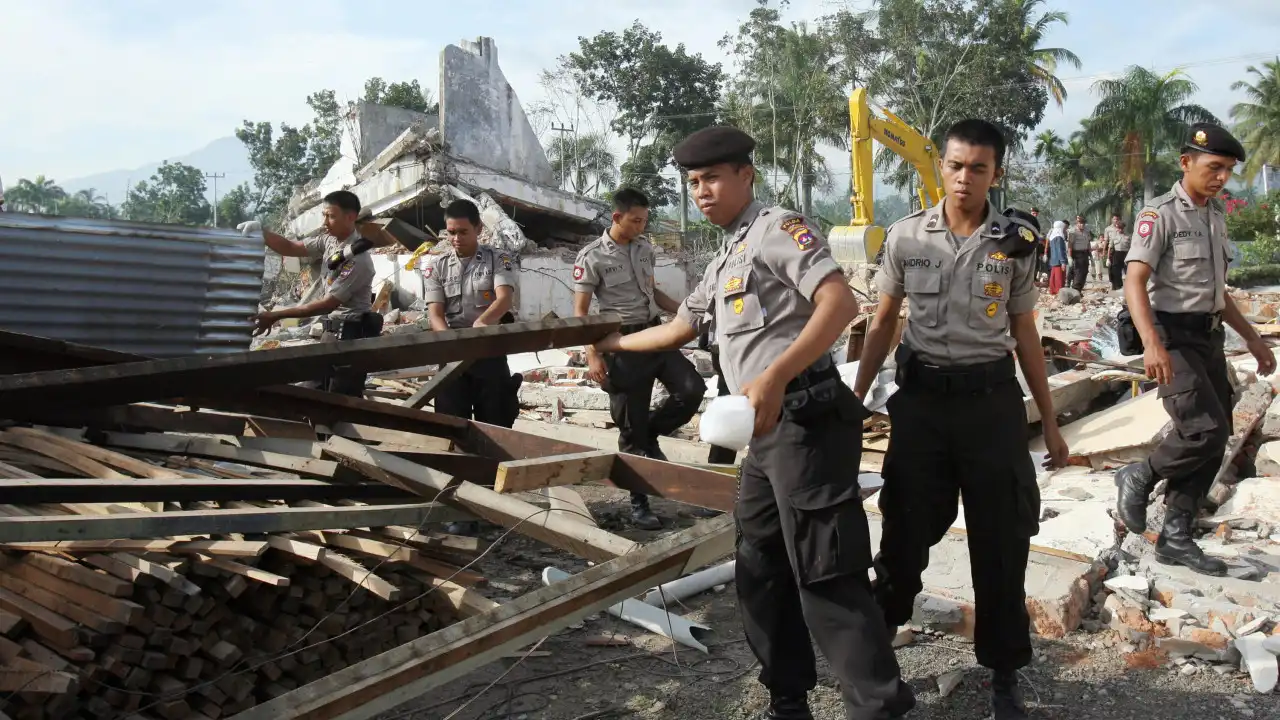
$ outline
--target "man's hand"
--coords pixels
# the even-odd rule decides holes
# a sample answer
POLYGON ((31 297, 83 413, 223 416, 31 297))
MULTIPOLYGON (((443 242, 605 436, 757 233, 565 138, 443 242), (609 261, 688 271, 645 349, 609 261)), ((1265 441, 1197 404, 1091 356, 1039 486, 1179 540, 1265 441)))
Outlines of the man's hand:
POLYGON ((1257 361, 1260 375, 1269 376, 1276 370, 1277 362, 1272 350, 1261 337, 1256 337, 1248 341, 1247 348, 1257 361))
POLYGON ((261 222, 255 220, 251 220, 237 224, 237 230, 245 237, 262 236, 262 226, 261 222))
POLYGON ((271 330, 271 329, 280 318, 273 312, 265 311, 254 315, 250 319, 255 325, 253 336, 263 335, 271 330))
POLYGON ((1066 466, 1069 455, 1069 449, 1056 422, 1042 423, 1042 429, 1048 457, 1045 463, 1045 469, 1061 468, 1066 466))
POLYGON ((620 343, 623 336, 619 333, 615 332, 595 343, 593 347, 600 352, 616 352, 620 351, 620 343))
POLYGON ((1161 385, 1170 384, 1174 374, 1171 358, 1164 346, 1158 342, 1146 344, 1144 356, 1144 367, 1146 376, 1161 385))
POLYGON ((759 437, 767 434, 775 428, 779 421, 786 384, 777 382, 767 370, 766 372, 744 385, 741 389, 742 394, 748 398, 755 412, 755 424, 753 437, 759 437))
POLYGON ((487 322, 481 317, 476 319, 473 323, 473 327, 485 327, 491 324, 487 322))
POLYGON ((586 377, 599 385, 603 385, 608 376, 607 367, 601 355, 597 352, 587 351, 586 356, 588 370, 586 377))

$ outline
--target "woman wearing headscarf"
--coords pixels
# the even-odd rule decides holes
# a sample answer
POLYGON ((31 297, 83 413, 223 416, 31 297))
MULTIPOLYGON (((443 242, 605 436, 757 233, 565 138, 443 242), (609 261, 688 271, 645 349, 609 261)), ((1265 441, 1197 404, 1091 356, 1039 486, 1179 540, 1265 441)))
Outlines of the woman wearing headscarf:
POLYGON ((1048 260, 1049 272, 1049 293, 1056 296, 1065 283, 1067 262, 1066 223, 1060 220, 1055 222, 1049 236, 1048 260))

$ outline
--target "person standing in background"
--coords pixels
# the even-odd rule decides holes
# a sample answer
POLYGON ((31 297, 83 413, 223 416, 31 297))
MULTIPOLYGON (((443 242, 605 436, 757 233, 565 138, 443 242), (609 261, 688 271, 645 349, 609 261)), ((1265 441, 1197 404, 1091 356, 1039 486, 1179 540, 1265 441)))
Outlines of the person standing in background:
POLYGON ((1109 254, 1108 245, 1104 235, 1099 234, 1091 242, 1091 269, 1090 278, 1096 282, 1106 277, 1106 261, 1109 254))
POLYGON ((1103 233, 1110 249, 1109 262, 1109 279, 1113 290, 1121 290, 1123 286, 1123 277, 1125 269, 1126 259, 1131 240, 1121 219, 1120 214, 1112 215, 1112 222, 1103 233))
POLYGON ((1048 256, 1049 278, 1048 285, 1050 294, 1056 296, 1066 283, 1068 256, 1068 248, 1066 238, 1066 221, 1055 221, 1054 227, 1048 237, 1048 256))
POLYGON ((1071 255, 1072 287, 1082 293, 1088 279, 1091 248, 1091 238, 1083 216, 1077 214, 1074 227, 1066 234, 1071 255))

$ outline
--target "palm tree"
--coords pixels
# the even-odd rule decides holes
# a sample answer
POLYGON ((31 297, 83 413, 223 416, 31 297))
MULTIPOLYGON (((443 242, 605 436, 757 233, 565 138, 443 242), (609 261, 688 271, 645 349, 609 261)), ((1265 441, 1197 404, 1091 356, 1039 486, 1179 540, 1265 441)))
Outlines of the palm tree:
POLYGON ((1083 66, 1080 58, 1072 52, 1064 48, 1048 48, 1039 46, 1052 26, 1059 24, 1065 25, 1069 23, 1069 15, 1062 11, 1046 11, 1036 19, 1035 14, 1040 6, 1045 4, 1044 0, 1012 0, 1014 10, 1021 18, 1022 31, 1021 46, 1026 54, 1027 68, 1031 76, 1042 86, 1061 109, 1067 96, 1067 90, 1056 74, 1060 64, 1068 64, 1078 70, 1083 66))
POLYGON ((1198 91, 1197 85, 1180 69, 1161 75, 1134 65, 1120 78, 1098 80, 1092 88, 1101 98, 1093 113, 1090 132, 1101 144, 1107 142, 1115 143, 1122 158, 1121 173, 1124 178, 1143 183, 1144 203, 1150 203, 1155 196, 1155 164, 1160 153, 1180 143, 1185 136, 1190 124, 1197 122, 1217 122, 1217 118, 1202 106, 1186 102, 1198 91))
POLYGON ((34 181, 23 178, 7 194, 7 200, 13 205, 15 210, 45 214, 52 214, 56 212, 58 204, 66 198, 66 192, 52 180, 38 174, 34 181))
POLYGON ((1232 83, 1232 91, 1244 90, 1248 101, 1235 104, 1230 111, 1231 117, 1237 121, 1235 129, 1242 142, 1248 147, 1247 159, 1241 175, 1249 185, 1264 165, 1280 166, 1280 58, 1263 64, 1262 70, 1250 65, 1245 70, 1257 78, 1254 84, 1243 80, 1232 83))
POLYGON ((1051 162, 1056 159, 1062 148, 1062 139, 1054 130, 1044 130, 1035 137, 1036 142, 1033 154, 1036 159, 1051 162))
POLYGON ((563 133, 552 139, 547 149, 547 154, 556 177, 567 179, 570 189, 579 195, 597 196, 604 189, 612 189, 617 181, 617 159, 609 145, 609 138, 603 133, 587 133, 567 136, 563 133))

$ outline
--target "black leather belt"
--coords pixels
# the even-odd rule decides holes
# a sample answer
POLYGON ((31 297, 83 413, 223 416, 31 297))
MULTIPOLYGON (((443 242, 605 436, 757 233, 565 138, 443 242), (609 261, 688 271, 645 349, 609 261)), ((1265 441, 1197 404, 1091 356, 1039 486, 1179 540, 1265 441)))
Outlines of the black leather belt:
POLYGON ((654 318, 645 323, 622 324, 619 331, 623 335, 627 335, 642 331, 662 323, 659 318, 654 318))
POLYGON ((1197 332, 1213 332, 1221 329, 1223 322, 1222 313, 1170 313, 1156 310, 1155 315, 1157 322, 1168 328, 1197 332))
POLYGON ((898 384, 904 388, 919 389, 946 395, 984 394, 1014 379, 1016 372, 1012 354, 995 361, 969 365, 947 366, 933 365, 923 362, 912 351, 905 362, 900 361, 898 384))

